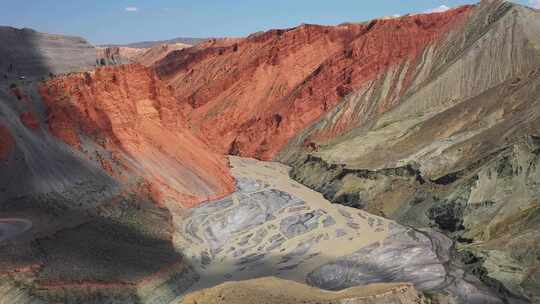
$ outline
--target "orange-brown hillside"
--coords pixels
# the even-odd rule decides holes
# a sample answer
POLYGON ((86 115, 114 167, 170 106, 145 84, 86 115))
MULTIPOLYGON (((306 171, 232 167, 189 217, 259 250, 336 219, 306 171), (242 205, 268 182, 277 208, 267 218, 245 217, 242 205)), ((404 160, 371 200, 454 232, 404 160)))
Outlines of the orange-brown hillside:
POLYGON ((224 196, 234 189, 233 179, 228 172, 228 165, 224 156, 212 152, 209 147, 188 129, 182 110, 167 87, 157 79, 151 70, 139 65, 127 65, 123 66, 98 68, 95 72, 74 74, 53 79, 43 84, 40 91, 49 110, 48 123, 51 133, 73 147, 87 153, 88 140, 112 153, 110 158, 106 154, 97 156, 103 167, 116 177, 125 180, 133 176, 142 176, 150 184, 153 195, 158 202, 173 201, 181 202, 185 206, 191 206, 199 202, 224 196))
MULTIPOLYGON (((343 97, 365 85, 392 66, 408 61, 414 62, 430 44, 444 36, 448 32, 463 25, 467 19, 471 6, 466 6, 442 13, 405 16, 400 18, 375 20, 369 23, 332 26, 305 25, 286 30, 274 30, 240 39, 233 43, 211 42, 181 51, 173 52, 154 66, 161 78, 171 86, 180 102, 193 108, 186 114, 194 128, 222 153, 226 153, 270 159, 296 134, 332 109, 343 97)), ((400 81, 405 87, 412 76, 412 69, 400 81)), ((382 112, 392 106, 383 103, 378 110, 382 112)))

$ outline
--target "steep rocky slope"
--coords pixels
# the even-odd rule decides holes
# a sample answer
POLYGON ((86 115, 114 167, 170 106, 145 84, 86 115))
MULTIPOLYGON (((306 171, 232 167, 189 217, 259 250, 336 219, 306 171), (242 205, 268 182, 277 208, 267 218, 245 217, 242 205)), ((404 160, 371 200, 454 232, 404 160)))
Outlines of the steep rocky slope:
MULTIPOLYGON (((191 48, 177 50, 157 48, 147 53, 150 68, 135 64, 95 68, 97 51, 82 39, 42 34, 28 30, 0 29, 10 43, 0 45, 6 75, 0 81, 0 256, 0 303, 169 303, 181 301, 184 294, 230 281, 272 276, 332 291, 379 282, 413 283, 416 288, 405 291, 405 303, 424 300, 414 290, 426 292, 435 303, 534 303, 539 301, 539 164, 540 12, 498 0, 484 0, 479 4, 433 14, 413 15, 338 26, 302 25, 296 28, 254 34, 246 38, 213 39, 191 48), (224 153, 277 160, 293 167, 235 157, 227 160, 224 153), (53 73, 85 71, 37 82, 53 73)), ((222 301, 223 294, 233 302, 248 297, 282 297, 284 301, 380 301, 386 293, 367 299, 342 299, 336 294, 298 286, 311 294, 269 293, 247 282, 195 293, 185 301, 222 301)), ((106 65, 126 63, 112 49, 106 65)), ((254 282, 278 287, 282 283, 263 281, 254 282)), ((392 294, 388 301, 404 301, 392 294)))
POLYGON ((165 86, 156 80, 153 72, 141 66, 104 67, 96 71, 63 75, 41 83, 50 73, 73 72, 94 69, 96 62, 96 50, 82 39, 43 34, 28 30, 0 30, 0 52, 14 64, 6 67, 7 76, 0 79, 0 303, 169 303, 199 279, 174 245, 171 209, 221 196, 233 190, 233 179, 229 176, 226 158, 208 151, 204 143, 184 127, 181 113, 165 86))
POLYGON ((396 219, 400 222, 420 227, 434 225, 460 241, 458 247, 473 272, 484 281, 507 293, 522 296, 534 302, 539 300, 537 247, 538 239, 534 233, 538 217, 537 158, 539 121, 538 96, 540 14, 535 10, 500 1, 484 1, 474 8, 462 31, 451 33, 435 47, 424 51, 419 69, 393 107, 383 114, 372 106, 397 94, 394 89, 403 87, 402 83, 390 84, 407 64, 382 74, 364 89, 352 92, 334 109, 291 141, 278 158, 293 165, 293 177, 319 191, 334 202, 365 209, 373 213, 396 219))
POLYGON ((125 65, 115 68, 108 67, 96 69, 96 71, 56 78, 45 83, 40 90, 48 109, 47 121, 51 133, 73 147, 96 159, 110 174, 121 179, 129 179, 130 175, 143 176, 148 183, 156 201, 163 202, 170 201, 189 206, 205 200, 218 198, 227 194, 233 190, 233 180, 228 174, 227 162, 224 157, 211 152, 207 145, 192 134, 185 123, 181 108, 165 86, 158 80, 150 70, 138 65, 125 65))
POLYGON ((83 39, 79 37, 73 37, 40 33, 30 29, 18 29, 10 27, 0 27, 0 35, 2 38, 2 46, 0 49, 0 76, 4 77, 17 78, 20 76, 32 77, 37 75, 44 76, 50 73, 56 74, 69 72, 77 70, 85 70, 94 67, 96 63, 96 56, 95 49, 83 39))
POLYGON ((108 48, 101 47, 96 48, 97 52, 97 60, 96 64, 99 66, 114 65, 127 64, 136 62, 135 58, 141 55, 147 51, 146 49, 133 48, 125 47, 106 47, 108 48))
POLYGON ((178 43, 172 44, 159 44, 155 45, 150 48, 145 50, 145 52, 134 58, 135 61, 142 64, 146 66, 150 66, 166 57, 169 53, 191 47, 192 46, 188 44, 178 43))
MULTIPOLYGON (((385 70, 419 61, 424 50, 453 31, 459 31, 468 18, 471 7, 462 7, 445 13, 409 16, 401 18, 380 20, 359 24, 346 24, 334 27, 307 25, 285 30, 275 30, 250 36, 227 46, 203 44, 185 51, 172 53, 154 66, 161 78, 174 88, 176 97, 183 103, 194 108, 188 116, 192 125, 222 152, 265 159, 270 159, 296 134, 330 110, 346 95, 365 86, 385 70)), ((417 69, 415 65, 401 74, 406 87, 417 69)), ((388 108, 394 103, 390 100, 380 106, 380 112, 388 108)))

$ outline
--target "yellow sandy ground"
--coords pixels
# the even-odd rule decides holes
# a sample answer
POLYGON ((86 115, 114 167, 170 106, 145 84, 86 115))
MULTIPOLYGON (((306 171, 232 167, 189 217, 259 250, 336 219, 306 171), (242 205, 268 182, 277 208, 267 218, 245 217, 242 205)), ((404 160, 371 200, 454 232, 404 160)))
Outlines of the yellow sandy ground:
MULTIPOLYGON (((281 304, 314 303, 337 303, 341 300, 353 299, 358 301, 353 303, 361 303, 358 300, 375 297, 382 298, 388 293, 388 297, 394 296, 393 293, 414 298, 415 292, 412 285, 398 283, 386 284, 376 284, 365 286, 352 288, 338 292, 330 292, 324 291, 295 282, 273 278, 261 278, 261 279, 239 282, 229 282, 210 289, 206 289, 189 295, 179 304, 247 304, 252 303, 281 304), (410 293, 410 295, 402 295, 406 292, 410 293)), ((389 303, 382 300, 378 302, 371 301, 370 303, 389 303)))

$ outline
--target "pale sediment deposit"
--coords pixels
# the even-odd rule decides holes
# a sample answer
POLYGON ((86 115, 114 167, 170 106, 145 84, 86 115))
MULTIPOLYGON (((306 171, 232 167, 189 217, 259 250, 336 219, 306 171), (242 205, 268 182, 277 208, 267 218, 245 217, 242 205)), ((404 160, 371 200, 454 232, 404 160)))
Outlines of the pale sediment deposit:
POLYGON ((419 290, 450 293, 452 297, 468 303, 499 303, 495 298, 466 281, 447 266, 452 242, 441 234, 431 231, 422 231, 402 226, 392 221, 352 208, 340 205, 333 205, 320 194, 290 179, 288 175, 288 167, 277 163, 263 162, 250 159, 231 157, 232 174, 237 180, 237 191, 230 196, 218 201, 203 204, 174 217, 175 227, 175 245, 183 251, 201 278, 191 291, 214 286, 227 281, 245 280, 271 276, 307 284, 326 290, 342 290, 350 287, 382 282, 413 282, 419 290))
POLYGON ((327 292, 295 282, 273 278, 263 278, 246 281, 225 283, 214 288, 203 290, 189 295, 180 303, 185 304, 194 304, 198 303, 217 304, 223 303, 232 304, 260 303, 275 304, 319 303, 334 304, 385 304, 389 303, 402 304, 425 304, 425 299, 414 288, 411 284, 375 284, 353 288, 337 292, 327 292))

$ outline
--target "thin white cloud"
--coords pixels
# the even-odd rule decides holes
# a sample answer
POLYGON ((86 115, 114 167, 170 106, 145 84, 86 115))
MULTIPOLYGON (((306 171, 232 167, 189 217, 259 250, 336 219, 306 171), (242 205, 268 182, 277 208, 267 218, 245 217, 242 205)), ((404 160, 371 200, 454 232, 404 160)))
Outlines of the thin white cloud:
POLYGON ((127 7, 126 6, 125 11, 130 12, 137 12, 138 10, 138 8, 136 7, 127 7))
MULTIPOLYGON (((441 5, 437 7, 426 11, 426 13, 437 13, 444 12, 450 9, 451 8, 445 5, 441 5)), ((540 0, 536 0, 534 1, 539 1, 540 3, 540 0)))
POLYGON ((539 9, 540 9, 540 0, 529 0, 529 5, 534 8, 539 9))

